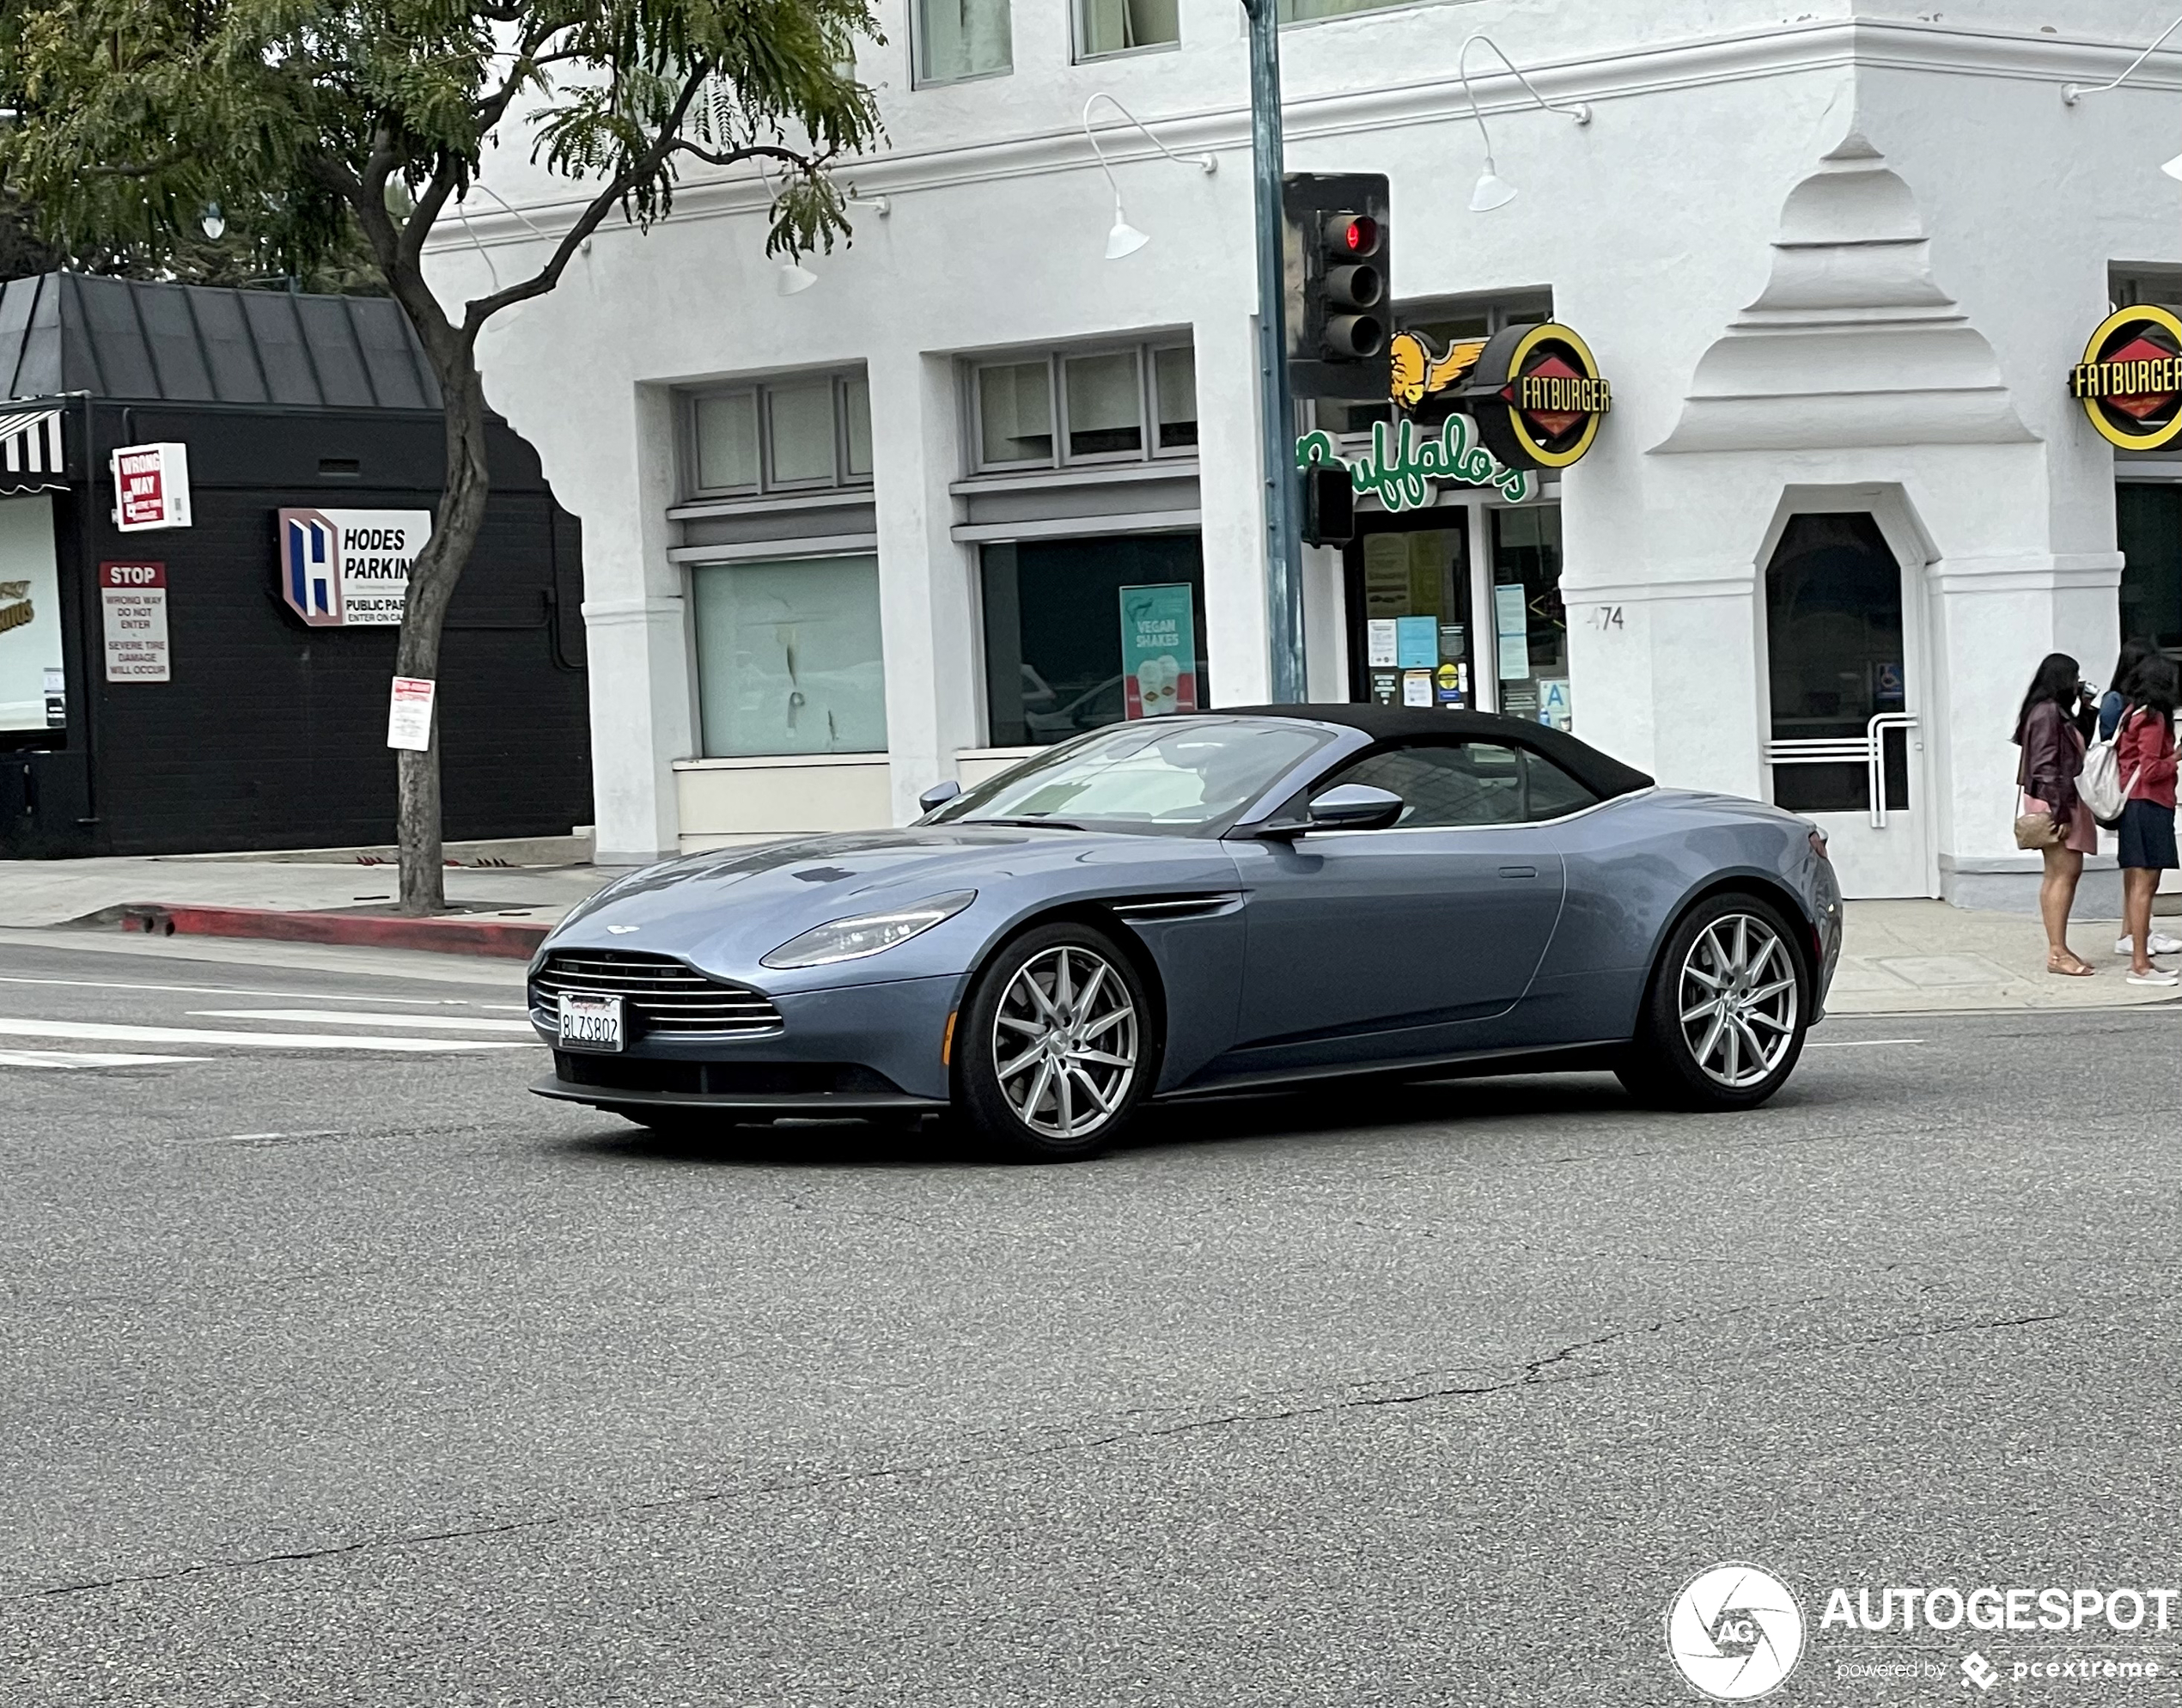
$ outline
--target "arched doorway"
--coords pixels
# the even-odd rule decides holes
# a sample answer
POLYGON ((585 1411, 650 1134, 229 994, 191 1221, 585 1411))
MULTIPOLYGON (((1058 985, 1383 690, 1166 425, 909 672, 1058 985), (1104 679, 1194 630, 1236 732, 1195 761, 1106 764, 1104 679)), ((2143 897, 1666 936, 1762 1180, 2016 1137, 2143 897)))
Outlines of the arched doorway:
POLYGON ((1813 818, 1826 830, 1846 894, 1869 897, 1932 894, 1925 845, 1929 808, 1918 762, 1918 628, 1915 590, 1874 514, 1862 511, 1798 513, 1789 517, 1765 569, 1764 595, 1770 727, 1767 753, 1774 802, 1813 818))

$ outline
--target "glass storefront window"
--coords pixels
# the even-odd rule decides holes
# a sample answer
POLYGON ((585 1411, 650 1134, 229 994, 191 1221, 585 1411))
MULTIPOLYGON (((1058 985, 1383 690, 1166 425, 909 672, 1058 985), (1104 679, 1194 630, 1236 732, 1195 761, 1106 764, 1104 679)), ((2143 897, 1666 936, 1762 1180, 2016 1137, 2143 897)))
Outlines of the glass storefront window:
POLYGON ((1050 364, 1043 360, 1035 363, 985 366, 978 370, 977 381, 982 461, 988 464, 1051 461, 1053 454, 1052 405, 1050 364))
POLYGON ((1478 705, 1470 601, 1467 510, 1451 511, 1448 527, 1366 534, 1350 550, 1351 681, 1359 701, 1466 710, 1478 705))
POLYGON ((1143 449, 1143 403, 1135 351, 1067 359, 1063 365, 1069 430, 1068 448, 1071 459, 1137 453, 1143 449))
POLYGON ((873 471, 872 442, 869 381, 862 376, 855 376, 844 381, 842 394, 844 424, 845 474, 851 479, 869 479, 873 471))
POLYGON ((1193 348, 1185 345, 1153 351, 1158 449, 1164 451, 1193 448, 1198 443, 1198 407, 1194 381, 1193 348))
POLYGON ((1559 587, 1562 557, 1560 514, 1557 506, 1491 509, 1494 595, 1493 625, 1500 711, 1506 715, 1568 729, 1570 711, 1566 613, 1559 587))
POLYGON ((746 392, 698 398, 692 411, 697 487, 701 491, 716 491, 754 488, 759 482, 759 444, 756 393, 746 392))
POLYGON ((769 479, 773 485, 789 485, 832 482, 836 476, 834 433, 834 384, 830 378, 814 381, 771 387, 767 389, 771 449, 769 479))
POLYGON ((702 743, 705 758, 886 751, 887 737, 877 559, 863 556, 696 566, 691 573, 702 743))
POLYGON ((981 581, 990 741, 1000 747, 1050 744, 1126 717, 1120 590, 1123 587, 1187 584, 1192 593, 1195 681, 1198 705, 1213 705, 1206 679, 1202 553, 1197 534, 1176 534, 987 544, 981 551, 981 581))
POLYGON ((1007 72, 1012 65, 1009 0, 916 0, 916 76, 919 83, 940 83, 1007 72))
POLYGON ((1080 27, 1078 58, 1088 58, 1150 46, 1173 45, 1179 40, 1178 0, 1078 0, 1080 27))
POLYGON ((2182 488, 2164 484, 2123 483, 2117 487, 2118 538, 2125 559, 2119 594, 2121 637, 2148 638, 2168 650, 2182 650, 2182 488))

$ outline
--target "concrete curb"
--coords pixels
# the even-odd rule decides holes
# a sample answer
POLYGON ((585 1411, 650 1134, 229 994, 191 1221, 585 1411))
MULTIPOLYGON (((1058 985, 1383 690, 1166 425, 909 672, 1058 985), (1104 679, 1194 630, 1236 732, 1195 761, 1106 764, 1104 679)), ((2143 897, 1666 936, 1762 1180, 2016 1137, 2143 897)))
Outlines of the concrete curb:
POLYGON ((124 930, 161 936, 180 935, 256 938, 311 943, 390 948, 527 961, 552 927, 548 924, 439 916, 422 918, 188 905, 133 904, 92 915, 82 924, 119 923, 124 930))

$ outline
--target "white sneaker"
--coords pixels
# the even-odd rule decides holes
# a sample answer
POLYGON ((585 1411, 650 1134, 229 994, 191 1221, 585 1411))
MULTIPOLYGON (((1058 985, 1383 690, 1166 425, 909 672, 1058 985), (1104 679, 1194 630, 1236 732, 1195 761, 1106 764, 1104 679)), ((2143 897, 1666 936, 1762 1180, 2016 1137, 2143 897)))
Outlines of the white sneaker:
POLYGON ((2139 973, 2133 971, 2127 974, 2125 981, 2130 985, 2156 986, 2175 986, 2182 984, 2182 975, 2175 972, 2155 968, 2148 973, 2139 973))
MULTIPOLYGON (((2155 930, 2151 934, 2148 952, 2153 955, 2182 953, 2182 942, 2155 930)), ((2114 951, 2118 956, 2129 956, 2133 953, 2132 939, 2125 935, 2117 939, 2114 951)))

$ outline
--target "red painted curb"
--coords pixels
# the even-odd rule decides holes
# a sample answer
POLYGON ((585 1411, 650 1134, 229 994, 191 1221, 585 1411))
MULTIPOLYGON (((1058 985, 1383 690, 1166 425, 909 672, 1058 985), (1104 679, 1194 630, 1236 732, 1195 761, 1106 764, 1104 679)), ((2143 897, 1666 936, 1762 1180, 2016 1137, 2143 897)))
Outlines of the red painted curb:
POLYGON ((120 909, 123 930, 155 935, 196 935, 415 949, 432 952, 528 960, 551 928, 543 923, 442 917, 414 918, 181 905, 142 904, 120 909))

